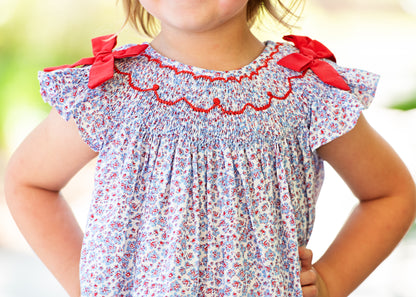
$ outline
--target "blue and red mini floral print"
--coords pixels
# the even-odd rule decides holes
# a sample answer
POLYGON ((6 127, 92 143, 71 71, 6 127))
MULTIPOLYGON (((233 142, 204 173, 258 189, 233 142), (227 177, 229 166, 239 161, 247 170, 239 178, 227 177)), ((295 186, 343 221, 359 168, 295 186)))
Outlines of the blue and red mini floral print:
POLYGON ((353 128, 362 110, 368 106, 374 95, 378 77, 365 71, 341 67, 327 60, 348 84, 350 92, 323 83, 310 69, 300 73, 277 64, 280 59, 298 51, 293 45, 268 41, 259 58, 241 69, 224 72, 203 69, 182 64, 162 56, 149 45, 139 56, 116 60, 114 77, 93 89, 88 88, 90 66, 74 69, 69 68, 39 73, 42 97, 66 119, 74 118, 85 142, 99 154, 96 167, 95 186, 82 251, 80 269, 82 296, 285 296, 302 296, 298 247, 308 243, 315 217, 315 205, 323 178, 323 164, 315 149, 346 133, 353 128))

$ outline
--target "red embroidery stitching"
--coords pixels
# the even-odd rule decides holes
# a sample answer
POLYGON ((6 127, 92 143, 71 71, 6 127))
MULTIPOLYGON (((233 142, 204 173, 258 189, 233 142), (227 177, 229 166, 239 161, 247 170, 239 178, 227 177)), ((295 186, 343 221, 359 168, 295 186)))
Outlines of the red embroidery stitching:
POLYGON ((224 114, 231 115, 238 115, 244 113, 247 107, 251 107, 257 111, 262 111, 268 109, 271 105, 272 99, 281 100, 285 100, 292 92, 292 79, 303 78, 307 71, 302 72, 300 75, 287 78, 289 86, 288 91, 282 96, 275 96, 270 92, 266 92, 269 97, 269 101, 266 105, 259 107, 254 106, 252 103, 247 103, 239 110, 235 111, 227 110, 223 107, 219 98, 213 98, 213 104, 210 108, 206 109, 201 108, 195 106, 184 97, 178 99, 174 101, 168 101, 164 100, 160 97, 158 93, 159 85, 155 84, 152 88, 144 89, 138 87, 133 84, 132 79, 131 73, 123 72, 115 66, 115 71, 120 74, 128 76, 128 82, 130 87, 138 91, 143 92, 153 91, 156 98, 158 102, 171 106, 176 104, 181 101, 185 101, 193 111, 200 112, 208 113, 215 108, 219 107, 224 114))
POLYGON ((160 68, 168 68, 172 70, 177 74, 190 74, 195 80, 201 78, 207 79, 212 82, 215 81, 222 81, 226 82, 231 81, 235 81, 239 83, 245 78, 252 79, 256 75, 258 75, 260 70, 268 66, 268 62, 273 59, 274 55, 279 54, 279 48, 283 43, 276 43, 275 50, 267 57, 262 65, 257 67, 256 70, 251 72, 250 75, 245 74, 237 78, 233 76, 228 78, 218 77, 212 77, 204 75, 195 75, 192 71, 182 70, 177 69, 175 66, 167 65, 163 65, 161 60, 154 58, 147 54, 143 53, 141 55, 145 57, 150 61, 154 62, 158 64, 160 68))

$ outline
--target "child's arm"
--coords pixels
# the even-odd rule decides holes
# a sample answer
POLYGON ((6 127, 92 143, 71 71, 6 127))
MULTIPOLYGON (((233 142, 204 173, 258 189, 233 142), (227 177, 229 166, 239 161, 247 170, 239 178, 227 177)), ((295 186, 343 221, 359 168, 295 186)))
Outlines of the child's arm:
POLYGON ((348 133, 318 149, 320 156, 333 166, 358 198, 359 203, 334 241, 323 256, 313 265, 326 285, 329 294, 319 295, 334 297, 346 296, 356 288, 389 254, 408 230, 415 218, 416 202, 415 185, 406 167, 390 146, 369 126, 362 115, 355 128, 348 133))
POLYGON ((77 171, 97 155, 81 139, 76 126, 72 119, 68 122, 62 119, 56 111, 52 110, 48 117, 26 138, 11 158, 7 169, 5 186, 7 203, 14 218, 23 235, 36 253, 72 297, 80 297, 79 276, 79 260, 83 234, 69 207, 59 192, 77 171))

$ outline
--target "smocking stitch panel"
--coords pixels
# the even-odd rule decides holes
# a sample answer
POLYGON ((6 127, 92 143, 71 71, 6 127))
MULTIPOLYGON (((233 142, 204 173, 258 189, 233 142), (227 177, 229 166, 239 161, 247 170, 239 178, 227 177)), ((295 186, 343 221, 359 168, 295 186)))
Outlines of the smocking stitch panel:
MULTIPOLYGON (((250 107, 257 111, 263 111, 271 107, 272 100, 284 100, 293 92, 292 85, 292 80, 295 79, 303 78, 307 71, 305 71, 301 74, 296 76, 287 77, 287 80, 289 88, 285 94, 281 96, 276 96, 271 91, 267 92, 267 96, 269 97, 268 103, 262 106, 256 106, 251 103, 246 103, 241 109, 237 110, 230 110, 225 107, 221 102, 220 98, 213 98, 212 105, 208 108, 203 108, 196 106, 189 101, 186 97, 182 97, 172 101, 165 100, 161 98, 158 92, 160 87, 158 84, 154 84, 152 88, 144 89, 134 85, 132 77, 130 73, 124 72, 115 67, 115 71, 120 74, 128 76, 128 83, 131 88, 137 91, 142 92, 146 92, 153 91, 156 98, 159 103, 171 106, 183 101, 193 110, 197 112, 202 112, 207 113, 211 111, 216 108, 219 108, 224 114, 231 115, 238 115, 244 113, 245 110, 250 107)), ((164 67, 170 68, 176 72, 177 70, 175 67, 165 66, 164 67)), ((199 76, 198 78, 203 78, 212 79, 212 78, 203 76, 199 76)), ((214 80, 221 80, 226 81, 224 78, 213 79, 214 80)), ((181 72, 188 73, 187 71, 183 71, 181 72)), ((195 77, 192 72, 188 74, 191 74, 195 77)))

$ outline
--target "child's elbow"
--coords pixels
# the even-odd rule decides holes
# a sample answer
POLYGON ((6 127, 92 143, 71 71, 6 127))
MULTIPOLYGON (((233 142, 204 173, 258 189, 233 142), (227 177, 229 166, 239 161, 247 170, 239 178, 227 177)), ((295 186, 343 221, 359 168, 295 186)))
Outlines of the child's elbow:
POLYGON ((416 186, 413 180, 414 179, 410 179, 408 183, 404 185, 402 185, 403 189, 403 191, 401 197, 403 197, 402 202, 403 200, 402 206, 403 204, 403 213, 404 219, 407 219, 409 226, 410 227, 414 222, 416 218, 416 186))
POLYGON ((5 174, 4 185, 5 200, 9 208, 12 212, 20 206, 18 205, 24 205, 28 196, 25 192, 25 188, 27 187, 28 183, 24 177, 25 168, 18 159, 13 156, 10 160, 6 168, 5 174))
POLYGON ((4 188, 5 198, 6 202, 9 207, 10 208, 19 196, 18 194, 19 192, 19 185, 21 186, 22 182, 19 178, 18 170, 19 171, 13 161, 14 160, 11 160, 6 168, 5 176, 4 181, 4 188))
POLYGON ((416 186, 413 182, 412 187, 412 194, 410 196, 411 206, 410 206, 412 210, 413 216, 412 222, 414 222, 416 218, 416 186))

